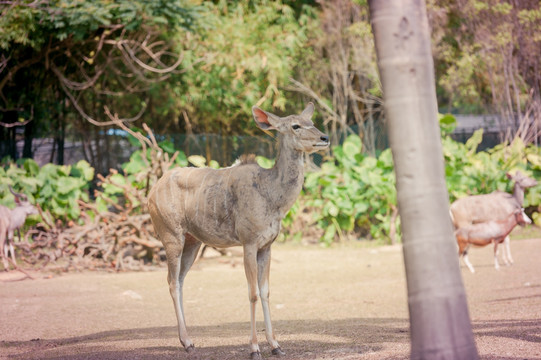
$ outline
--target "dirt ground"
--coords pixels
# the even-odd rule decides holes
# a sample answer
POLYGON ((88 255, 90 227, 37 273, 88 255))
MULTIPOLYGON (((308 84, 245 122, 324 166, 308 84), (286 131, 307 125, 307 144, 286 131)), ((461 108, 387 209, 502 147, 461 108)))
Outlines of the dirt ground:
MULTIPOLYGON (((185 309, 189 333, 196 346, 195 355, 189 356, 180 348, 172 302, 168 292, 165 268, 147 272, 111 274, 104 273, 36 274, 37 280, 16 281, 22 273, 0 273, 0 358, 21 359, 248 359, 249 311, 246 283, 240 256, 204 258, 196 264, 187 277, 184 289, 185 309)), ((273 259, 271 267, 271 307, 276 336, 289 359, 407 359, 409 355, 409 332, 406 289, 401 247, 362 247, 351 244, 330 249, 276 244, 273 249, 273 259)), ((473 275, 462 264, 461 268, 467 293, 478 350, 483 359, 541 359, 541 238, 511 241, 515 265, 496 271, 493 266, 492 249, 472 249, 470 258, 477 271, 473 275)), ((258 304, 258 334, 264 359, 272 357, 264 335, 261 310, 258 304)))

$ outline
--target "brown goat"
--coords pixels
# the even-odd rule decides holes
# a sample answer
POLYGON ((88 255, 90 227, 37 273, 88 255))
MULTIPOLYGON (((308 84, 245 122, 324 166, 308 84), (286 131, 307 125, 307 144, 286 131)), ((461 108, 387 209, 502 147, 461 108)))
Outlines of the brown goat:
MULTIPOLYGON (((513 175, 508 173, 507 178, 514 182, 512 195, 505 192, 497 191, 487 194, 468 196, 457 200, 451 204, 450 209, 451 218, 456 229, 478 223, 482 223, 490 221, 504 220, 523 207, 525 189, 537 185, 537 181, 518 171, 513 175)), ((502 257, 505 264, 512 264, 513 260, 511 256, 510 247, 510 240, 507 235, 504 240, 504 249, 502 257)))
POLYGON ((499 270, 499 265, 497 257, 498 251, 498 244, 502 243, 512 230, 517 224, 521 225, 530 224, 531 221, 525 213, 523 209, 519 209, 506 219, 502 220, 494 220, 481 223, 471 224, 460 228, 455 231, 455 235, 459 248, 459 256, 463 257, 465 264, 473 274, 475 271, 467 256, 467 252, 470 245, 479 246, 485 246, 494 243, 494 249, 495 267, 499 270))

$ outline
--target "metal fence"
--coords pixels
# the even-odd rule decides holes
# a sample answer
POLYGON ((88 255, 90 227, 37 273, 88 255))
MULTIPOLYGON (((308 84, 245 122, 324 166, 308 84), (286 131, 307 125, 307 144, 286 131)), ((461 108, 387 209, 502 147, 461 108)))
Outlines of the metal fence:
MULTIPOLYGON (((195 155, 200 155, 209 160, 215 160, 222 166, 228 166, 232 164, 243 154, 253 154, 270 158, 275 158, 277 153, 277 145, 276 140, 268 136, 223 136, 216 134, 203 134, 193 135, 176 134, 168 136, 157 136, 158 141, 171 141, 176 149, 182 150, 186 156, 195 155)), ((126 136, 114 134, 105 136, 97 140, 88 141, 68 140, 64 141, 64 165, 73 164, 80 160, 86 160, 101 174, 107 173, 111 167, 119 169, 123 163, 127 162, 133 152, 140 148, 129 142, 126 136)), ((55 152, 59 151, 55 148, 54 139, 50 138, 44 139, 34 139, 32 147, 33 158, 40 166, 52 162, 56 162, 55 152)), ((17 143, 17 159, 22 156, 24 141, 20 139, 17 143)), ((322 156, 314 153, 314 163, 321 163, 322 156)))
MULTIPOLYGON (((158 141, 168 140, 172 142, 175 148, 183 151, 187 156, 194 155, 204 156, 208 160, 215 160, 222 166, 229 166, 243 154, 254 154, 273 159, 277 153, 277 144, 275 139, 267 135, 257 136, 224 136, 217 134, 199 134, 195 135, 177 134, 163 136, 157 136, 158 141)), ((139 148, 128 141, 126 134, 121 131, 112 131, 101 134, 99 138, 94 140, 82 139, 68 136, 64 143, 64 164, 72 164, 82 159, 87 160, 100 174, 108 173, 109 169, 114 168, 119 169, 123 163, 127 162, 132 153, 139 148)), ((40 166, 52 162, 57 162, 57 151, 53 138, 33 139, 32 151, 34 159, 40 166)), ((483 140, 477 150, 482 150, 493 147, 501 142, 501 134, 486 129, 483 135, 483 140)), ((388 140, 383 125, 379 124, 374 130, 374 147, 378 150, 382 150, 388 147, 388 140)), ((457 141, 466 142, 476 128, 470 128, 458 127, 451 136, 457 141)), ((22 156, 24 141, 19 139, 16 146, 17 158, 22 156)), ((318 166, 322 160, 322 154, 314 154, 311 160, 318 166)), ((341 136, 335 143, 342 143, 345 137, 341 136)), ((358 133, 357 128, 351 127, 352 133, 358 133)))

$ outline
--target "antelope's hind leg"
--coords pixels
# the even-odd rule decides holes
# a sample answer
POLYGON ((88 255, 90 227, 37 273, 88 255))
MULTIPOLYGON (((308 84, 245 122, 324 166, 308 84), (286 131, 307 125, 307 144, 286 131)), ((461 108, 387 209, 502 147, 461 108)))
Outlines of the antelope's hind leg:
POLYGON ((168 268, 168 276, 167 276, 170 294, 173 301, 177 319, 179 336, 180 342, 187 352, 192 352, 194 349, 194 344, 188 336, 186 328, 182 302, 182 290, 183 280, 189 266, 184 266, 184 272, 180 271, 183 269, 182 260, 189 257, 189 250, 185 257, 183 253, 186 242, 186 237, 184 233, 178 236, 169 232, 163 232, 159 234, 165 248, 168 268), (183 273, 182 280, 181 279, 181 273, 183 273))
POLYGON ((510 248, 510 238, 508 234, 503 241, 504 247, 504 248, 502 252, 502 259, 504 263, 504 264, 508 266, 513 265, 514 262, 511 255, 510 248))
POLYGON ((180 270, 178 280, 179 278, 180 290, 180 304, 182 313, 184 316, 183 299, 183 286, 186 275, 193 264, 198 253, 200 247, 202 243, 190 234, 186 232, 184 246, 181 258, 180 270))
POLYGON ((469 245, 464 245, 466 246, 460 246, 459 249, 459 256, 462 256, 464 262, 470 271, 471 273, 475 273, 475 270, 473 266, 469 260, 468 255, 469 245))

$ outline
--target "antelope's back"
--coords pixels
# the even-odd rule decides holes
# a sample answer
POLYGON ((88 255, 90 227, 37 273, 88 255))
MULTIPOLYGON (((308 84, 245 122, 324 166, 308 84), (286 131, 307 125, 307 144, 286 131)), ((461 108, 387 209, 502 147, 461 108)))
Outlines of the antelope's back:
POLYGON ((176 168, 165 173, 150 191, 148 204, 150 213, 155 227, 166 227, 171 231, 176 232, 180 230, 191 234, 201 241, 213 246, 222 247, 237 245, 238 241, 236 234, 236 221, 239 207, 245 207, 246 197, 250 197, 249 193, 252 188, 252 172, 257 169, 249 165, 244 165, 221 169, 199 168, 176 168), (244 183, 251 184, 245 187, 244 183))
POLYGON ((184 167, 186 168, 177 168, 167 171, 157 182, 150 191, 148 199, 149 212, 153 218, 158 217, 165 218, 174 217, 181 214, 184 218, 186 210, 190 208, 197 192, 202 186, 203 179, 208 169, 202 168, 184 167))
POLYGON ((9 223, 10 222, 11 210, 7 207, 3 205, 0 205, 0 231, 6 231, 9 223))
POLYGON ((504 220, 521 207, 511 194, 503 192, 494 192, 489 194, 477 195, 465 197, 457 200, 451 204, 450 209, 455 227, 459 227, 482 222, 504 220))

